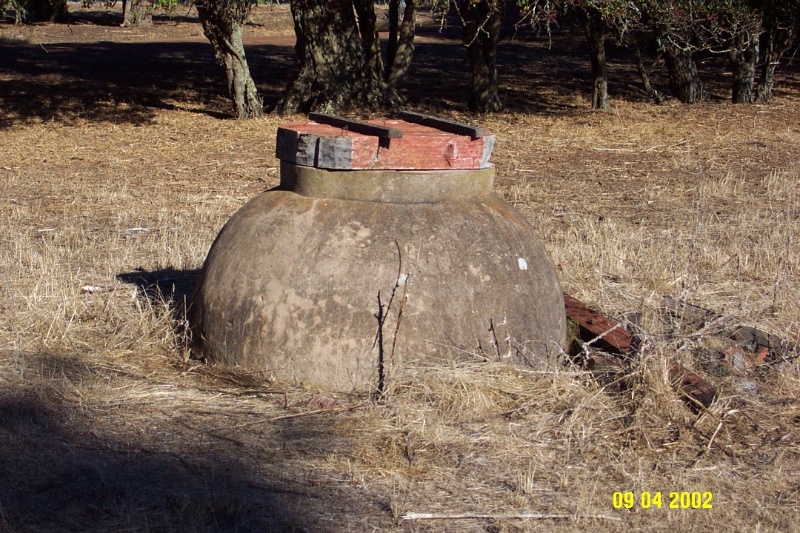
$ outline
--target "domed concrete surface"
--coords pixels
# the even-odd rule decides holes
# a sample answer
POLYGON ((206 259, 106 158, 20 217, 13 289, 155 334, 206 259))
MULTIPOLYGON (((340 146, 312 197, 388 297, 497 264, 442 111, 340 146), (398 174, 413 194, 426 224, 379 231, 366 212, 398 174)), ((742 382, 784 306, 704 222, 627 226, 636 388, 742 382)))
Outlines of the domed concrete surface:
POLYGON ((269 190, 250 201, 228 221, 209 252, 189 316, 196 349, 208 361, 249 371, 263 371, 279 379, 338 391, 376 390, 381 373, 388 381, 406 362, 460 359, 501 358, 513 363, 535 365, 559 352, 565 342, 566 324, 562 292, 554 269, 535 231, 514 208, 490 193, 494 169, 440 172, 330 171, 282 164, 283 189, 303 189, 305 196, 289 190, 269 190), (403 189, 404 204, 392 191, 403 189))

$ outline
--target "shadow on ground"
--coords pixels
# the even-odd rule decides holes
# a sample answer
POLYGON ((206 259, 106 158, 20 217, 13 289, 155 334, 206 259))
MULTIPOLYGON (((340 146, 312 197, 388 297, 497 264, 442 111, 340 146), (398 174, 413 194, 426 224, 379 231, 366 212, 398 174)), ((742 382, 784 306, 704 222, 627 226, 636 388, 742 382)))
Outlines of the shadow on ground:
MULTIPOLYGON (((230 116, 223 70, 216 62, 210 44, 201 42, 122 43, 108 42, 33 45, 5 40, 0 43, 0 128, 36 120, 70 123, 78 119, 102 122, 145 124, 153 120, 158 110, 184 107, 220 118, 230 116)), ((259 45, 248 49, 248 58, 255 78, 268 81, 258 85, 268 104, 276 102, 291 77, 294 68, 292 47, 259 45)))
POLYGON ((187 314, 201 270, 197 269, 188 270, 162 269, 154 271, 147 271, 142 268, 131 272, 118 274, 117 279, 128 284, 135 285, 141 297, 146 298, 156 307, 166 302, 172 315, 172 323, 179 337, 187 333, 188 319, 187 314))
MULTIPOLYGON (((0 128, 36 120, 69 123, 77 119, 142 124, 152 121, 160 109, 181 108, 222 118, 230 116, 223 69, 216 63, 211 45, 203 40, 199 27, 190 40, 170 42, 115 42, 104 40, 33 45, 24 40, 0 39, 0 128)), ((589 56, 584 36, 569 28, 538 36, 529 32, 516 36, 510 35, 497 47, 501 97, 510 112, 560 113, 589 110, 591 95, 589 56)), ((466 110, 470 87, 470 71, 459 28, 452 25, 439 31, 435 28, 420 28, 413 62, 400 88, 413 108, 466 110)), ((299 69, 290 36, 273 39, 281 44, 270 44, 270 37, 253 37, 246 48, 248 63, 267 108, 271 110, 299 69)), ((608 43, 609 95, 614 100, 646 101, 635 66, 626 50, 608 43)), ((729 77, 724 76, 729 67, 724 57, 697 55, 706 96, 713 100, 730 98, 729 77)), ((664 67, 656 63, 650 79, 662 94, 668 93, 664 67)), ((123 39, 120 28, 107 29, 108 39, 123 39)), ((96 24, 109 24, 107 16, 98 20, 96 24)))
MULTIPOLYGON (((0 127, 40 120, 70 123, 78 119, 119 123, 146 124, 154 119, 159 109, 183 108, 221 118, 230 116, 223 70, 216 62, 210 44, 200 40, 176 42, 68 42, 49 44, 34 44, 6 39, 0 41, 0 127)), ((509 110, 523 112, 564 112, 564 97, 584 93, 589 99, 588 58, 580 35, 564 34, 553 44, 543 39, 504 41, 499 45, 498 58, 502 96, 509 110)), ((470 73, 465 50, 460 41, 434 32, 418 42, 413 63, 400 89, 412 107, 465 110, 469 94, 470 73)), ((252 74, 268 108, 273 107, 298 70, 292 45, 252 44, 247 47, 247 55, 252 74)), ((613 97, 640 98, 644 95, 635 87, 632 68, 612 51, 608 54, 612 65, 611 89, 613 97)))
MULTIPOLYGON (((353 515, 354 530, 389 530, 393 520, 385 495, 319 473, 313 462, 352 452, 342 420, 334 416, 257 418, 240 402, 254 394, 249 387, 231 388, 232 383, 210 372, 192 373, 198 378, 161 384, 166 374, 155 375, 134 365, 91 360, 77 353, 61 354, 0 352, 0 361, 29 376, 26 382, 5 383, 0 399, 0 531, 72 532, 145 531, 236 532, 346 531, 341 521, 353 515), (215 400, 205 407, 204 399, 215 400)), ((286 413, 281 400, 275 400, 277 413, 286 413)))
POLYGON ((168 269, 163 269, 152 271, 147 271, 143 269, 138 269, 131 272, 119 274, 116 278, 125 283, 136 285, 141 294, 152 301, 159 300, 179 302, 188 302, 191 298, 201 271, 197 269, 186 270, 168 269))
MULTIPOLYGON (((254 482, 249 466, 228 455, 211 453, 188 453, 183 443, 175 452, 163 443, 138 444, 110 439, 98 433, 109 433, 82 423, 70 428, 77 414, 74 406, 58 411, 52 399, 43 399, 41 391, 32 389, 5 393, 0 399, 0 492, 0 529, 7 531, 67 532, 76 531, 292 531, 299 520, 291 514, 289 500, 301 499, 310 495, 270 483, 254 482)), ((72 378, 88 372, 60 369, 72 378)), ((144 435, 155 428, 140 428, 144 435)))

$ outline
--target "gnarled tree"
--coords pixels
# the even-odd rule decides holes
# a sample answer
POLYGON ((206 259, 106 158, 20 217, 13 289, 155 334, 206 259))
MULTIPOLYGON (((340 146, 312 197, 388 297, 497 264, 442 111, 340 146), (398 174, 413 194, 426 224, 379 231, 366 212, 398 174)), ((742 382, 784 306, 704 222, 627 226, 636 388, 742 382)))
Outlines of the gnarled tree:
POLYGON ((619 43, 625 42, 629 32, 638 27, 641 21, 641 13, 634 0, 566 0, 577 12, 588 41, 590 52, 590 61, 592 69, 593 85, 592 108, 598 110, 609 110, 608 81, 608 72, 605 49, 606 38, 611 37, 619 43))
POLYGON ((376 23, 374 0, 291 0, 291 7, 297 40, 295 47, 300 64, 299 76, 288 87, 277 106, 276 111, 283 113, 315 111, 330 112, 352 109, 374 109, 392 107, 403 104, 403 100, 396 89, 396 84, 407 67, 413 47, 413 18, 416 11, 417 0, 406 3, 403 20, 404 30, 399 25, 399 2, 391 4, 398 24, 393 44, 390 36, 389 57, 384 67, 376 23))
POLYGON ((694 27, 695 40, 699 49, 709 50, 717 54, 727 54, 729 59, 733 76, 732 91, 732 103, 752 103, 756 65, 758 57, 759 37, 762 31, 761 21, 762 17, 757 5, 761 0, 716 0, 712 2, 705 2, 695 10, 698 14, 694 27))
POLYGON ((590 50, 590 61, 592 70, 593 82, 592 109, 599 110, 605 110, 609 109, 608 89, 607 66, 605 50, 605 42, 607 27, 605 21, 599 12, 590 8, 579 8, 578 12, 584 32, 587 38, 590 50))
POLYGON ((152 25, 152 16, 155 8, 160 7, 168 2, 157 0, 153 1, 137 0, 123 0, 122 7, 122 16, 123 20, 121 27, 137 26, 135 27, 152 25))
POLYGON ((631 30, 637 28, 640 22, 641 14, 635 0, 517 0, 517 4, 521 9, 522 17, 534 26, 543 26, 550 30, 549 26, 561 17, 571 20, 576 17, 588 41, 592 74, 592 108, 596 110, 607 110, 609 106, 608 83, 608 68, 606 58, 606 40, 610 38, 622 43, 626 40, 631 30))
POLYGON ((493 112, 503 108, 498 92, 497 63, 497 49, 503 17, 505 12, 505 0, 457 0, 456 5, 462 21, 463 31, 463 41, 466 48, 472 72, 472 86, 469 104, 470 110, 480 112, 493 112))
POLYGON ((416 15, 418 7, 418 0, 389 0, 389 33, 387 47, 387 57, 384 78, 391 86, 395 86, 405 74, 411 62, 414 50, 414 40, 416 24, 416 15))
POLYGON ((794 46, 800 45, 800 1, 796 0, 763 0, 762 5, 762 20, 763 32, 760 39, 761 65, 761 71, 757 86, 757 101, 766 102, 771 100, 773 95, 774 79, 775 70, 784 54, 794 46))
POLYGON ((668 74, 669 83, 672 96, 687 104, 692 104, 702 99, 702 87, 694 58, 696 48, 694 40, 697 11, 694 0, 642 0, 642 8, 658 43, 668 74))
POLYGON ((263 104, 249 70, 242 41, 242 30, 251 6, 250 0, 196 0, 195 4, 205 35, 213 46, 217 60, 225 69, 228 91, 233 104, 233 113, 238 118, 253 118, 263 114, 263 104))
POLYGON ((715 54, 728 54, 733 75, 732 100, 736 103, 748 103, 752 101, 756 65, 758 57, 759 37, 762 31, 760 5, 763 0, 716 0, 712 2, 702 2, 695 0, 641 0, 660 47, 668 72, 673 95, 686 103, 694 103, 700 96, 701 87, 692 55, 698 51, 709 51, 715 54))
POLYGON ((753 91, 755 83, 756 66, 759 54, 759 48, 760 24, 756 24, 751 28, 743 27, 738 30, 732 38, 729 50, 729 56, 733 73, 732 98, 732 103, 753 103, 753 91))

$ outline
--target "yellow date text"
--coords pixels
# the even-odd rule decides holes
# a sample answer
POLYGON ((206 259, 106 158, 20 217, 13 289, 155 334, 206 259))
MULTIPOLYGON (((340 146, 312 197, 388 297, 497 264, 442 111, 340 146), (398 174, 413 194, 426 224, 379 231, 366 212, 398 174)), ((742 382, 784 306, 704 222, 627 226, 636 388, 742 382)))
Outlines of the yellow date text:
POLYGON ((659 509, 663 508, 676 509, 712 509, 713 494, 709 492, 671 491, 664 497, 660 491, 656 492, 643 491, 638 493, 631 491, 617 491, 612 494, 612 506, 616 509, 631 509, 635 508, 646 509, 659 509))

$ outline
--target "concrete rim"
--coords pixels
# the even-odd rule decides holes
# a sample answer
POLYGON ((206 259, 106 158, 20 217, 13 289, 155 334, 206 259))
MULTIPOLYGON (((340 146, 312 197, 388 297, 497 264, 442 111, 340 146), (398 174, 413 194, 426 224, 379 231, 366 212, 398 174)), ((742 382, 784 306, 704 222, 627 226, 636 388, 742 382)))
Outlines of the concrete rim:
POLYGON ((389 203, 431 203, 440 202, 450 199, 465 198, 488 194, 492 192, 495 173, 494 165, 483 169, 454 170, 330 170, 298 165, 285 161, 281 161, 281 189, 291 191, 306 197, 389 203))

